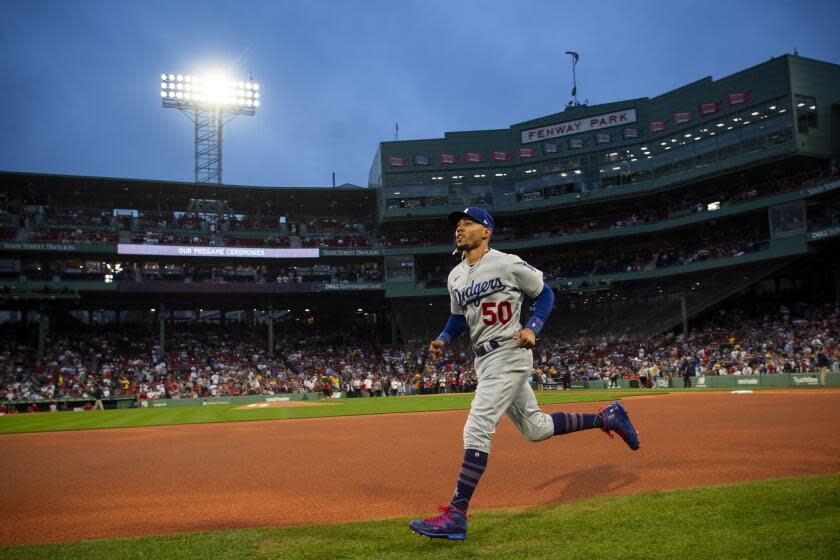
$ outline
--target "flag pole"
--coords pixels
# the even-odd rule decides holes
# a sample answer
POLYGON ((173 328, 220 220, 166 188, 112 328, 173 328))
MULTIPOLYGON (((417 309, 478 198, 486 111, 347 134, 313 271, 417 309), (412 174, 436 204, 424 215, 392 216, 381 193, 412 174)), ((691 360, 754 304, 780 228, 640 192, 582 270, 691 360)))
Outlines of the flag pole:
POLYGON ((566 51, 565 54, 572 56, 573 70, 573 87, 572 94, 574 98, 574 106, 579 106, 577 94, 576 81, 576 65, 578 61, 579 57, 579 53, 572 51, 566 51))

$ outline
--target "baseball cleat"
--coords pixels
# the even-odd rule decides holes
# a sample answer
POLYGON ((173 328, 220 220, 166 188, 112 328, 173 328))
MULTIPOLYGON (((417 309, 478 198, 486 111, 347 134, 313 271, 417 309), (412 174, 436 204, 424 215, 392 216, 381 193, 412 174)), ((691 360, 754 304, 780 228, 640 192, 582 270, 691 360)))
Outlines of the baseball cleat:
POLYGON ((601 429, 613 439, 612 431, 616 432, 632 450, 639 450, 639 441, 637 432, 630 420, 628 414, 619 401, 615 401, 598 413, 601 419, 601 429))
POLYGON ((445 506, 438 506, 439 515, 419 520, 413 520, 409 522, 409 526, 410 530, 424 536, 432 538, 446 538, 450 540, 465 540, 467 529, 467 517, 466 513, 450 505, 445 506))

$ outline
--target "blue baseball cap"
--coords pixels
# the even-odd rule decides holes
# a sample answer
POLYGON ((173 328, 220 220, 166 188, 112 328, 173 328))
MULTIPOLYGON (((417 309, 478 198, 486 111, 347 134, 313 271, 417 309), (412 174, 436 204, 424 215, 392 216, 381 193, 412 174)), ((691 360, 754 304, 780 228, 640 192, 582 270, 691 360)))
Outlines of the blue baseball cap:
POLYGON ((453 212, 448 215, 448 220, 451 225, 456 226, 459 220, 466 218, 476 222, 492 230, 494 227, 494 223, 492 215, 482 208, 476 207, 467 207, 463 211, 453 212))

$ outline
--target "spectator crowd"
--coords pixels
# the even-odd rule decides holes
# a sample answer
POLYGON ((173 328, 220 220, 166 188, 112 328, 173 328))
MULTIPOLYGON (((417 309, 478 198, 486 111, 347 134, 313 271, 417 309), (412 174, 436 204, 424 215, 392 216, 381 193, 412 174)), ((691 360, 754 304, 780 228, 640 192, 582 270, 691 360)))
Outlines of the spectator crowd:
MULTIPOLYGON (((433 362, 426 353, 427 340, 410 341, 395 347, 357 330, 328 331, 311 328, 301 336, 295 329, 277 331, 273 357, 267 352, 264 328, 240 326, 235 328, 198 324, 174 326, 167 338, 166 351, 161 354, 156 333, 135 326, 70 326, 52 331, 43 361, 36 360, 35 333, 18 327, 5 327, 0 333, 0 403, 102 398, 129 396, 140 400, 248 395, 272 395, 302 392, 341 391, 352 397, 472 391, 477 382, 467 336, 455 341, 443 361, 433 362)), ((538 386, 563 380, 639 379, 643 386, 654 385, 657 380, 710 375, 769 375, 785 372, 840 372, 840 308, 835 304, 790 304, 768 303, 750 308, 721 308, 700 321, 687 337, 668 333, 644 340, 627 337, 581 337, 572 341, 552 338, 549 327, 537 346, 532 382, 538 386)))

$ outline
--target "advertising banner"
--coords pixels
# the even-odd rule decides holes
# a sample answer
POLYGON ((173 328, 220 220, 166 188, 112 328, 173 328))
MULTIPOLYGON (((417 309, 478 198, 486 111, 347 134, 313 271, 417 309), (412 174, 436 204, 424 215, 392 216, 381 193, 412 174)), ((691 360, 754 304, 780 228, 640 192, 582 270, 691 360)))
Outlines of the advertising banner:
POLYGON ((225 247, 164 245, 144 244, 117 244, 117 253, 121 255, 172 256, 181 257, 207 257, 240 258, 283 259, 302 258, 319 258, 319 248, 292 249, 284 248, 279 249, 273 248, 225 247))

